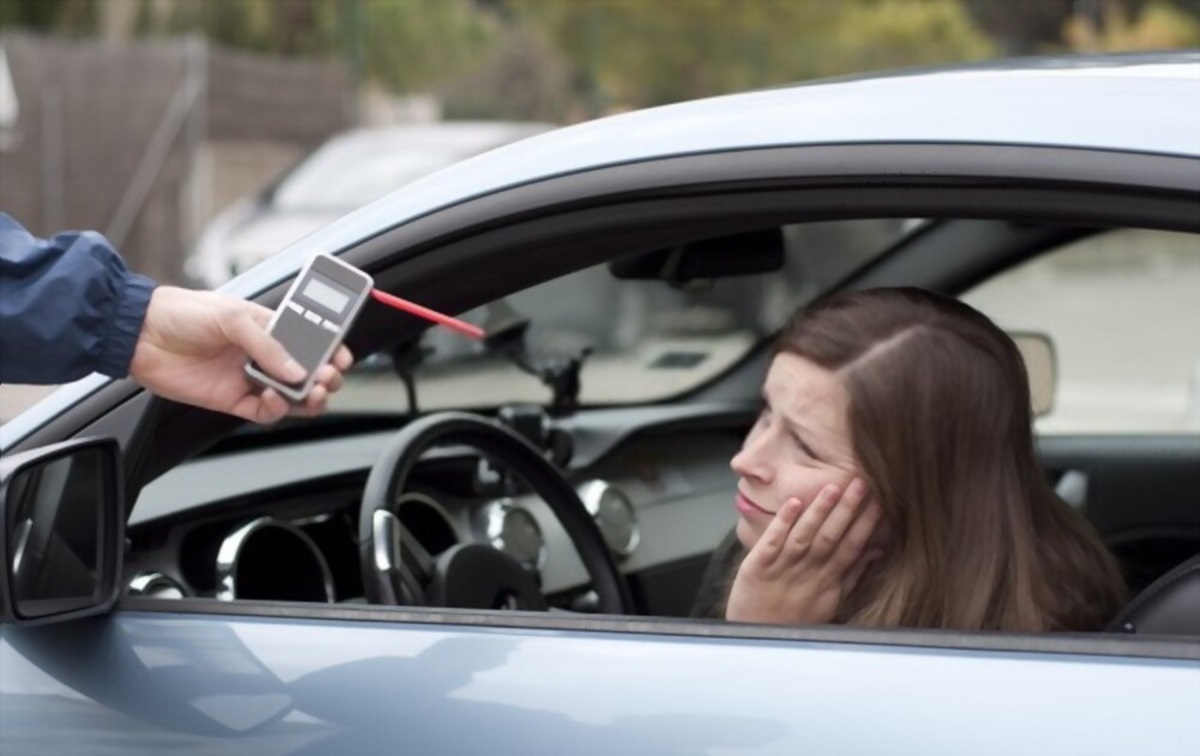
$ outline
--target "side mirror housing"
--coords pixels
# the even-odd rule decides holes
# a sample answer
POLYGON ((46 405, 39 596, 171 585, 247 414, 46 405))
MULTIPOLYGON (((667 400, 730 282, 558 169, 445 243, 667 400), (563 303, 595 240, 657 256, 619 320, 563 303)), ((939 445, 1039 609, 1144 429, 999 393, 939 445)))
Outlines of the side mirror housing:
POLYGON ((112 439, 80 439, 44 447, 0 459, 0 621, 18 624, 40 624, 99 614, 108 610, 118 597, 123 551, 125 514, 118 443, 112 439))

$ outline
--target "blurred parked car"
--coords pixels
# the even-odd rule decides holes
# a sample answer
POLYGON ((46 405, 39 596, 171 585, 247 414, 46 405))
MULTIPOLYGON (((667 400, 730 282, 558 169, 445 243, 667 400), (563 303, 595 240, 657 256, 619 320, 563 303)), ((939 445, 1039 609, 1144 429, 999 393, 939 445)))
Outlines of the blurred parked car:
POLYGON ((331 138, 260 194, 239 200, 216 216, 204 229, 184 271, 197 283, 213 289, 289 244, 345 214, 372 201, 405 184, 458 161, 508 143, 554 128, 550 123, 462 121, 351 130, 331 138))
MULTIPOLYGON (((346 341, 360 359, 381 351, 396 355, 397 372, 350 373, 328 416, 262 428, 149 395, 133 382, 94 377, 61 389, 0 429, 0 753, 23 754, 530 754, 691 756, 725 754, 1057 754, 1195 756, 1200 750, 1200 403, 1194 390, 1200 322, 1200 54, 1019 60, 751 92, 613 116, 540 135, 438 171, 332 223, 230 282, 225 291, 274 307, 311 254, 331 251, 373 275, 378 288, 486 326, 490 338, 474 343, 370 301, 346 341), (760 389, 775 337, 796 305, 831 292, 904 284, 963 298, 1009 329, 1048 335, 1037 429, 1038 459, 1061 497, 1093 523, 1124 568, 1134 600, 1105 627, 1086 633, 967 632, 937 627, 770 626, 706 619, 726 573, 709 569, 736 519, 730 459, 760 412, 760 389)), ((359 179, 359 168, 339 168, 324 187, 359 179)))

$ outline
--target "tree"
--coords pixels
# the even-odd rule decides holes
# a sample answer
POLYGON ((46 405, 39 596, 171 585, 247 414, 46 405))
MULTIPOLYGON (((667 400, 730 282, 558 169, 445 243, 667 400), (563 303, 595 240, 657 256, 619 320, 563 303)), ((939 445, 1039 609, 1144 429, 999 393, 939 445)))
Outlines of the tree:
POLYGON ((97 25, 98 7, 96 0, 1 0, 0 5, 0 28, 9 27, 20 27, 40 31, 61 31, 76 34, 94 33, 97 25))
POLYGON ((878 68, 986 57, 995 49, 969 18, 958 0, 842 0, 836 3, 819 0, 657 0, 509 0, 516 18, 545 35, 574 66, 577 94, 589 101, 593 114, 612 107, 638 107, 726 92, 878 68))

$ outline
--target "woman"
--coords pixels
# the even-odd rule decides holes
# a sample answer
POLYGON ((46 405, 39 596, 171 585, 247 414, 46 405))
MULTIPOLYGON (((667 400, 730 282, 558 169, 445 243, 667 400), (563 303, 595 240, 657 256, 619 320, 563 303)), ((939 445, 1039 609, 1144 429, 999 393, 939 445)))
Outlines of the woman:
POLYGON ((961 302, 915 289, 880 289, 834 295, 802 310, 783 335, 763 386, 764 409, 731 465, 739 478, 737 538, 748 551, 733 577, 725 610, 727 620, 789 624, 839 622, 868 627, 909 627, 1032 632, 1101 630, 1123 605, 1126 591, 1117 565, 1087 521, 1056 497, 1034 455, 1028 378, 1015 344, 986 317, 961 302))

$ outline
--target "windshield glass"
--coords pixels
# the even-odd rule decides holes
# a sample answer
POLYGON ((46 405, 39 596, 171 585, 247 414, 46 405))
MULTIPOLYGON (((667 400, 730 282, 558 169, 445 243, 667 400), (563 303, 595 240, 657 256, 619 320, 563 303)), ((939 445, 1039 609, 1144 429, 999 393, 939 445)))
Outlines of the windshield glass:
MULTIPOLYGON (((507 308, 530 323, 523 340, 536 364, 570 358, 590 349, 581 372, 580 405, 589 406, 657 401, 697 388, 728 370, 761 341, 773 335, 797 306, 811 300, 882 252, 920 221, 885 219, 800 224, 784 227, 785 263, 777 272, 718 279, 704 285, 677 288, 658 280, 620 280, 602 264, 530 288, 461 316, 482 327, 497 316, 497 308, 507 308)), ((521 370, 507 357, 443 328, 427 330, 421 344, 422 356, 413 372, 419 410, 496 406, 516 402, 547 403, 552 393, 538 378, 521 370)), ((331 399, 337 411, 408 412, 408 397, 390 354, 381 353, 364 360, 349 374, 345 388, 331 399)))

